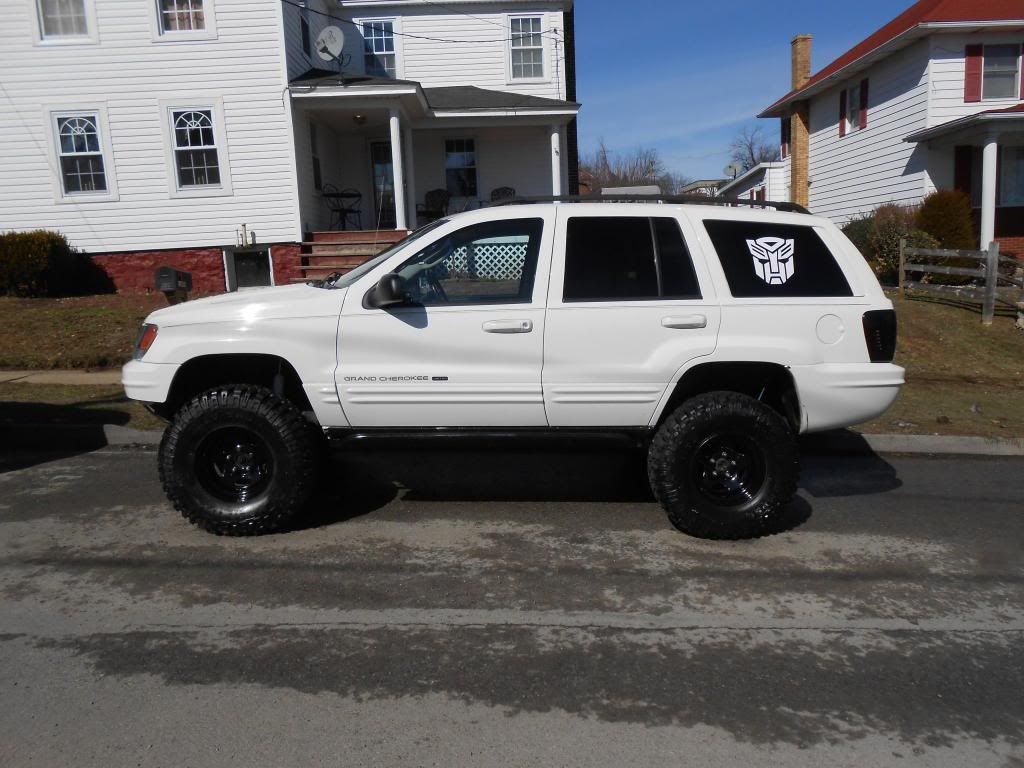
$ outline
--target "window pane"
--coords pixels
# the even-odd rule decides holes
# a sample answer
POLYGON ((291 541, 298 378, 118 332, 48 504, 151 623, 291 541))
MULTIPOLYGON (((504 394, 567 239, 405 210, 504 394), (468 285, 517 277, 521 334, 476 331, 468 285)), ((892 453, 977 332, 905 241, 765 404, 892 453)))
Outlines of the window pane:
POLYGON ((61 157, 61 167, 65 193, 107 191, 103 159, 101 155, 84 155, 82 156, 67 156, 61 157))
POLYGON ((704 224, 723 267, 733 297, 836 297, 851 296, 852 292, 841 269, 822 239, 812 227, 743 221, 707 220, 704 224))
POLYGON ((177 150, 175 154, 178 168, 178 180, 181 187, 216 185, 220 184, 220 176, 216 149, 202 149, 200 150, 177 150))
POLYGON ((201 30, 205 29, 205 18, 203 4, 204 0, 159 0, 161 27, 164 32, 201 30))
POLYGON ((1020 47, 1016 45, 992 45, 984 47, 984 80, 983 97, 987 99, 1006 98, 1016 98, 1018 94, 1018 58, 1020 51, 1020 47))
POLYGON ((484 223, 464 228, 424 249, 398 269, 415 303, 428 306, 467 303, 485 304, 498 303, 518 303, 531 301, 538 253, 543 230, 543 219, 518 219, 484 223))
POLYGON ((569 220, 567 230, 565 281, 562 300, 567 302, 618 299, 644 300, 659 298, 657 274, 649 219, 638 217, 574 217, 569 220))
POLYGON ((87 35, 87 27, 84 0, 40 0, 42 37, 73 36, 87 35))
POLYGON ((396 77, 396 61, 393 22, 368 22, 363 24, 364 50, 364 62, 366 73, 371 76, 386 77, 396 77))
POLYGON ((185 111, 172 113, 174 125, 175 146, 179 148, 212 147, 216 144, 211 111, 205 110, 203 111, 185 111))
POLYGON ((1000 206, 1024 206, 1024 147, 1002 147, 1002 161, 1000 171, 1000 206))
POLYGON ((662 286, 661 294, 663 298, 701 298, 701 294, 690 254, 684 241, 678 222, 674 219, 661 217, 652 219, 656 233, 661 270, 662 286))
POLYGON ((984 76, 984 83, 983 98, 987 99, 1012 98, 1016 98, 1017 92, 1017 72, 1003 73, 986 72, 984 76))

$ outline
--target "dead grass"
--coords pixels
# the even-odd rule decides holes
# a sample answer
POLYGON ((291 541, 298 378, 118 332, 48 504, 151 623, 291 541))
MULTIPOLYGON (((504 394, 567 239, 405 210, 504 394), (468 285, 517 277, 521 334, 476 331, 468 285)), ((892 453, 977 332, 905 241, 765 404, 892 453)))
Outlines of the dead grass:
POLYGON ((979 313, 975 309, 924 299, 901 300, 894 299, 900 326, 896 362, 907 369, 907 383, 893 407, 880 418, 857 429, 874 433, 964 435, 991 437, 1024 437, 1024 331, 1014 328, 1014 319, 1008 316, 997 317, 992 327, 981 326, 979 313))
POLYGON ((141 322, 151 311, 167 305, 162 293, 150 296, 124 295, 108 295, 52 299, 20 299, 0 297, 0 369, 98 369, 118 367, 130 358, 133 344, 141 322))

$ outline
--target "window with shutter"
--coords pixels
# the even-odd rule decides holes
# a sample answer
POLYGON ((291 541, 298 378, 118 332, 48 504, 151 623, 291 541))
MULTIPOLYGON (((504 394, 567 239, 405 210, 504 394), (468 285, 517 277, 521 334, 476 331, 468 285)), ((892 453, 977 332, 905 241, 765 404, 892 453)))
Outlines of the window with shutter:
POLYGON ((983 55, 984 49, 982 45, 968 45, 965 51, 965 72, 964 99, 965 103, 973 103, 982 101, 983 55))

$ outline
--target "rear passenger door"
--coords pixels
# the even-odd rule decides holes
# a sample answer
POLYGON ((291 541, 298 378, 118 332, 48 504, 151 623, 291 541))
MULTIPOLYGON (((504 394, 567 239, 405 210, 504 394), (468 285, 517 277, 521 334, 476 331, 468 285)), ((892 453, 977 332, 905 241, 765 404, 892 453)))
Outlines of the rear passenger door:
POLYGON ((654 205, 650 216, 618 215, 601 205, 601 215, 590 215, 563 205, 558 214, 545 335, 543 386, 548 420, 551 426, 648 426, 666 390, 689 361, 714 352, 720 321, 720 312, 709 275, 702 259, 693 259, 686 240, 693 242, 689 221, 669 214, 656 215, 654 205))

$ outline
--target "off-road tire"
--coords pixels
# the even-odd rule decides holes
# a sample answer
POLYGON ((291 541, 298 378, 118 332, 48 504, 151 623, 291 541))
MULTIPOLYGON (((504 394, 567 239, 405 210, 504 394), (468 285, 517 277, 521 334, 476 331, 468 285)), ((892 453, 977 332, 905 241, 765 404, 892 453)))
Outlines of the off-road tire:
POLYGON ((185 518, 202 529, 218 535, 237 536, 259 535, 287 528, 307 500, 315 485, 319 446, 310 425, 296 407, 264 387, 249 385, 229 385, 215 388, 198 395, 180 409, 162 437, 158 459, 160 480, 170 501, 185 518), (252 498, 229 498, 239 490, 221 473, 214 471, 222 468, 223 462, 207 459, 218 452, 210 441, 233 443, 238 434, 251 441, 252 452, 243 454, 249 461, 241 467, 247 481, 250 476, 259 476, 259 482, 252 484, 252 498), (266 472, 249 471, 255 462, 266 472), (251 459, 257 453, 267 461, 257 462, 251 459))
POLYGON ((796 491, 799 477, 799 456, 795 434, 785 419, 770 407, 749 396, 731 392, 712 392, 689 399, 666 418, 656 433, 648 451, 648 477, 652 491, 675 527, 685 533, 700 538, 726 540, 756 538, 784 530, 786 510, 796 491), (738 460, 747 485, 734 476, 738 460), (739 447, 726 451, 731 442, 739 447))

